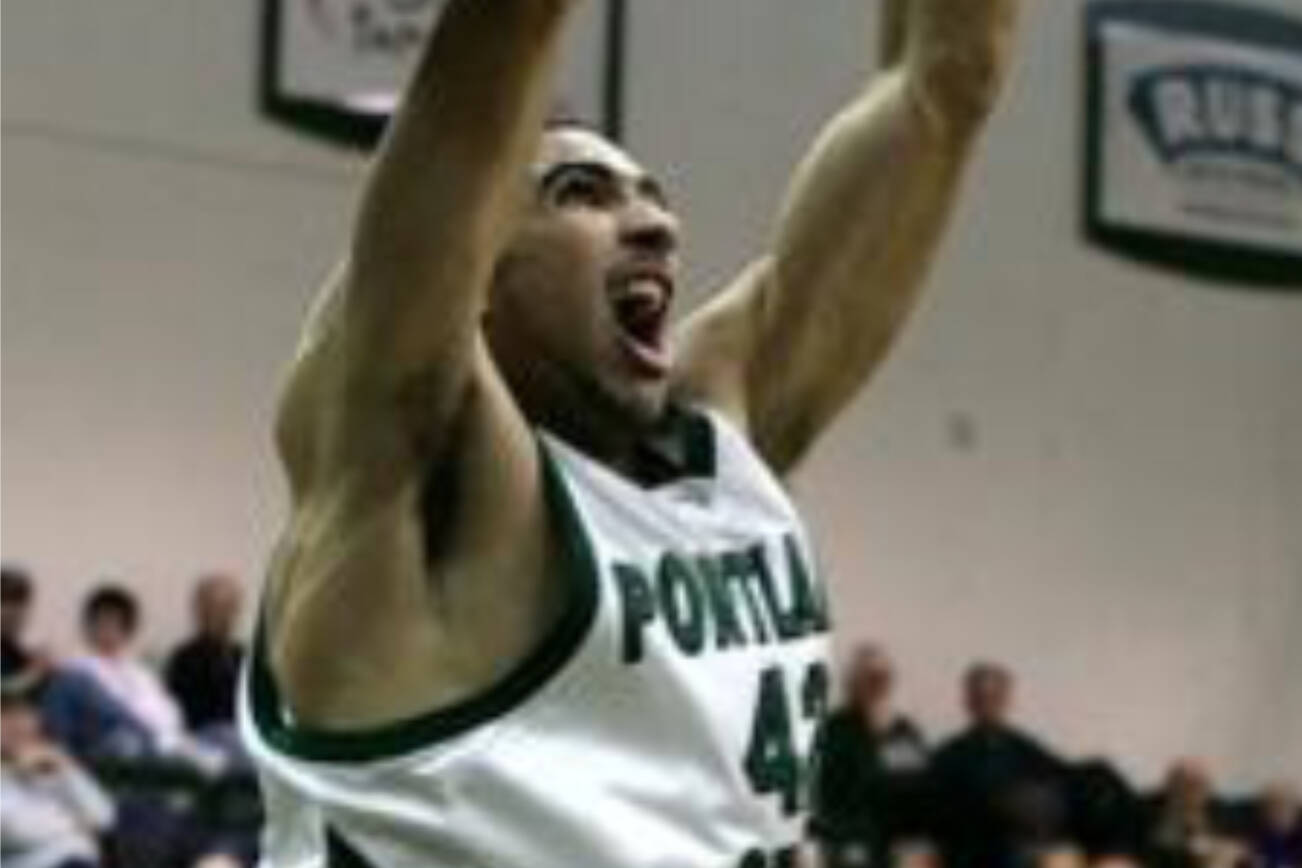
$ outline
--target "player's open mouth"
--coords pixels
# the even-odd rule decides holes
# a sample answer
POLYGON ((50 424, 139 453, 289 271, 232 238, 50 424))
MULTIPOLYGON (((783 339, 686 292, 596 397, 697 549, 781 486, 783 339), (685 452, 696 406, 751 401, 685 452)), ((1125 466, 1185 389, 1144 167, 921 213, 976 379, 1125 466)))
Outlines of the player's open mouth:
POLYGON ((629 359, 640 372, 653 376, 663 376, 669 370, 669 356, 666 339, 669 308, 673 293, 673 282, 668 273, 657 269, 644 269, 625 273, 613 283, 610 297, 615 320, 619 330, 620 343, 629 359))

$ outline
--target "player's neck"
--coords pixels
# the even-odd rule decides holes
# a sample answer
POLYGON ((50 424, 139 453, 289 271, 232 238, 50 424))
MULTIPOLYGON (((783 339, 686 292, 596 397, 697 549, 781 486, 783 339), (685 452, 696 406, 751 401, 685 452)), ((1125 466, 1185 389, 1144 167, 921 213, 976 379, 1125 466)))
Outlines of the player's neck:
POLYGON ((545 411, 529 414, 531 421, 549 431, 586 455, 620 473, 631 476, 635 466, 634 458, 641 431, 628 420, 612 413, 594 412, 591 408, 575 409, 554 406, 545 411))
POLYGON ((574 376, 572 372, 534 357, 525 362, 509 354, 495 354, 513 397, 530 424, 546 430, 593 459, 626 476, 634 477, 638 446, 654 423, 641 421, 639 416, 612 398, 593 381, 574 376))
POLYGON ((639 430, 626 416, 587 395, 585 400, 576 394, 557 394, 551 390, 521 390, 516 392, 517 402, 531 425, 544 429, 586 455, 621 473, 629 473, 639 436, 639 430))

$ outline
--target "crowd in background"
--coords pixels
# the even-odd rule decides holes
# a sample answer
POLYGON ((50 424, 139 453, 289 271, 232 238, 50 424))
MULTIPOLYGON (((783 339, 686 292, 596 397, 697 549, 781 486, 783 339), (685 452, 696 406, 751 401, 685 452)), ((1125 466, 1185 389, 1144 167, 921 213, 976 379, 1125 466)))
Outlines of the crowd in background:
POLYGON ((193 596, 194 634, 171 652, 160 670, 142 658, 136 643, 143 616, 141 602, 129 588, 116 583, 101 584, 86 597, 81 611, 82 652, 61 658, 28 641, 26 634, 37 592, 31 576, 21 568, 6 566, 0 574, 0 640, 3 646, 3 680, 0 689, 0 864, 4 868, 236 868, 252 864, 256 849, 257 813, 255 784, 235 732, 235 701, 243 648, 236 638, 242 594, 239 581, 222 573, 202 576, 193 596), (239 800, 254 806, 232 820, 228 807, 239 800))
MULTIPOLYGON (((28 641, 26 633, 35 600, 35 585, 25 570, 5 566, 0 582, 0 637, 3 643, 3 688, 0 693, 0 868, 240 868, 254 862, 259 815, 256 785, 235 733, 235 697, 244 648, 236 636, 243 596, 237 579, 220 573, 200 577, 193 595, 194 632, 156 667, 143 660, 136 644, 143 616, 141 601, 126 586, 107 582, 88 594, 80 614, 84 651, 61 659, 28 641)), ((1158 792, 1140 793, 1108 761, 1068 761, 1012 721, 1015 678, 1006 666, 985 662, 971 665, 961 685, 969 726, 937 744, 893 704, 895 669, 883 648, 864 643, 845 666, 844 703, 830 714, 814 741, 811 831, 829 868, 1076 868, 1084 865, 1183 868, 1302 868, 1302 818, 1296 789, 1282 781, 1232 799, 1216 793, 1207 766, 1193 759, 1176 760, 1158 792)))
POLYGON ((1064 868, 1089 866, 1166 868, 1298 868, 1302 865, 1302 816, 1295 782, 1270 782, 1258 793, 1218 795, 1206 763, 1187 758, 1174 761, 1157 792, 1141 793, 1107 760, 1069 761, 1012 721, 1015 677, 1006 666, 989 662, 972 663, 963 677, 961 695, 968 722, 964 729, 935 744, 892 702, 895 674, 890 656, 879 646, 865 643, 856 649, 845 669, 844 704, 828 716, 815 745, 813 831, 831 868, 898 865, 913 868, 1064 868))

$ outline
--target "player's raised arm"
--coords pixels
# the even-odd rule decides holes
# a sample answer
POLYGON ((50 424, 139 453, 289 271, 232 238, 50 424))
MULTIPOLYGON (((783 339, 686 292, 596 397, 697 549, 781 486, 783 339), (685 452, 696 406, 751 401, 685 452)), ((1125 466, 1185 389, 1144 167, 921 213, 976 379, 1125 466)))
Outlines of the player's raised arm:
POLYGON ((465 694, 531 642, 549 610, 538 604, 540 579, 520 565, 541 558, 546 541, 534 443, 487 353, 481 327, 492 274, 518 214, 551 92, 552 69, 566 16, 579 0, 449 0, 414 72, 365 185, 348 254, 313 311, 281 399, 275 432, 292 493, 293 513, 270 567, 268 614, 270 658, 296 716, 319 725, 345 728, 398 719, 465 694), (349 654, 335 653, 342 635, 349 636, 349 654))
POLYGON ((335 427, 352 397, 360 399, 361 422, 369 431, 384 427, 385 401, 411 407, 413 413, 396 421, 410 425, 419 442, 428 441, 454 412, 478 354, 479 322, 496 257, 508 235, 551 94, 552 66, 566 17, 578 0, 450 0, 427 43, 367 178, 345 262, 326 290, 311 318, 281 408, 278 435, 296 492, 319 470, 321 427, 335 427), (320 404, 337 404, 342 396, 344 405, 322 417, 320 404), (346 393, 320 394, 338 384, 346 393))
POLYGON ((914 303, 953 207, 962 171, 977 135, 995 103, 1008 66, 1018 0, 890 0, 884 18, 888 68, 869 88, 831 120, 797 169, 779 219, 772 254, 756 263, 683 326, 681 391, 725 409, 746 426, 759 449, 779 471, 789 470, 880 362, 914 303))
POLYGON ((464 352, 477 327, 492 266, 508 234, 510 219, 536 146, 551 93, 550 71, 566 14, 576 0, 452 0, 439 22, 378 156, 362 201, 353 244, 346 313, 371 342, 372 363, 392 366, 396 376, 464 352))

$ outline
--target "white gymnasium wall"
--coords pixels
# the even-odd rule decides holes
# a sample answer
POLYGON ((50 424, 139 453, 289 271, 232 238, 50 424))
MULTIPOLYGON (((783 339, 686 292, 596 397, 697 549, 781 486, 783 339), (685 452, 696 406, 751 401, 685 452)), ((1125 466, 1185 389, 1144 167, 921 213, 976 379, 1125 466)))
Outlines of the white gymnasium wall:
MULTIPOLYGON (((992 122, 927 299, 892 359, 797 480, 835 582, 842 646, 859 635, 882 638, 895 650, 903 671, 902 699, 941 731, 958 724, 955 679, 974 655, 1006 660, 1021 674, 1022 715, 1066 752, 1114 754, 1147 779, 1179 750, 1205 754, 1232 779, 1245 782, 1280 772, 1302 777, 1302 678, 1295 677, 1302 637, 1302 296, 1267 296, 1202 285, 1117 261, 1081 245, 1077 232, 1080 118, 1080 2, 1030 2, 1019 62, 1006 103, 992 122)), ((783 0, 735 2, 634 4, 644 37, 634 42, 634 77, 632 137, 653 163, 681 167, 689 221, 707 280, 725 276, 749 255, 767 228, 785 170, 821 119, 858 86, 866 31, 861 3, 845 0, 796 6, 783 0), (667 45, 690 52, 691 64, 662 55, 667 45)))
MULTIPOLYGON (((1077 236, 1079 2, 1028 2, 1026 33, 1009 99, 991 126, 927 298, 890 362, 796 481, 835 581, 842 637, 880 636, 896 650, 903 671, 902 700, 938 732, 955 725, 954 677, 974 655, 1006 659, 1022 675, 1021 715, 1067 753, 1108 752, 1148 779, 1177 751, 1206 754, 1234 785, 1282 772, 1302 778, 1302 679, 1296 679, 1302 603, 1302 296, 1248 294, 1129 265, 1083 247, 1077 236)), ((253 110, 257 2, 6 0, 3 25, 3 556, 32 565, 42 581, 37 632, 68 648, 78 599, 97 575, 122 574, 149 596, 149 645, 165 646, 183 630, 189 580, 202 567, 227 566, 256 581, 283 502, 265 431, 277 376, 312 290, 340 246, 358 176, 357 162, 261 122, 253 110)), ((824 115, 853 93, 871 62, 869 17, 859 0, 645 0, 632 4, 630 142, 653 167, 664 167, 688 223, 691 273, 703 285, 717 283, 760 247, 789 166, 824 115)))

